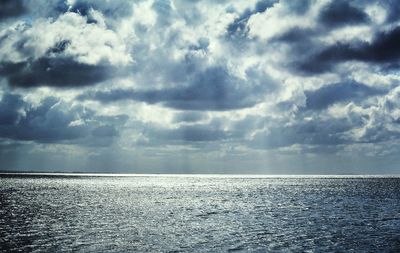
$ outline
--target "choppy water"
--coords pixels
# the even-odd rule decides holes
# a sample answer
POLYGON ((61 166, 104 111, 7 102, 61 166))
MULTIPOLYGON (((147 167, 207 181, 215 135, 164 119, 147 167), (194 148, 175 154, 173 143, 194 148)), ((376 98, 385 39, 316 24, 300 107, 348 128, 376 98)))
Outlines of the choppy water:
POLYGON ((263 252, 268 251, 353 252, 400 252, 400 178, 272 178, 208 177, 141 177, 9 176, 1 175, 0 183, 0 251, 56 252, 61 251, 108 252, 217 252, 236 251, 263 252))

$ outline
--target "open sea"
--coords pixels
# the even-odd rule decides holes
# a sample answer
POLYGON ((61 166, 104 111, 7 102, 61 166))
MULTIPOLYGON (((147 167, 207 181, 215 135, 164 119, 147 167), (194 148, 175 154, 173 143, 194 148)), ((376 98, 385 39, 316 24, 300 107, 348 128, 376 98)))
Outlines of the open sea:
POLYGON ((62 174, 22 175, 0 174, 0 252, 231 252, 400 252, 400 177, 358 176, 309 176, 295 177, 281 176, 244 176, 148 175, 137 176, 119 175, 74 175, 62 174))

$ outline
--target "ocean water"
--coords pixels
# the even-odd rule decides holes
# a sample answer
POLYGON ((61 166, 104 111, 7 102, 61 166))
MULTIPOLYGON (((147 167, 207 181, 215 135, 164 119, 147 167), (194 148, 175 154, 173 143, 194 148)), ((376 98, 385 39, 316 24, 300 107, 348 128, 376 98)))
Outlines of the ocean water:
POLYGON ((61 252, 65 251, 84 252, 244 252, 400 252, 400 178, 360 177, 281 177, 201 176, 99 176, 37 175, 0 175, 0 252, 61 252))

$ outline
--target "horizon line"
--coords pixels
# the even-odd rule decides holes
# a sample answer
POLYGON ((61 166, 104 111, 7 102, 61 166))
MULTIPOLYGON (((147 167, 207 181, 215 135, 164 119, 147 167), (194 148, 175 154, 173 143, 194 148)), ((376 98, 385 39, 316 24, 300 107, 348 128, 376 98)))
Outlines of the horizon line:
POLYGON ((256 174, 224 173, 132 173, 110 172, 43 172, 21 171, 0 171, 0 175, 10 175, 43 176, 71 176, 102 177, 220 177, 243 178, 279 178, 283 177, 288 178, 295 178, 308 177, 319 178, 317 177, 328 178, 330 177, 335 178, 367 178, 365 177, 374 178, 400 178, 400 174, 256 174))

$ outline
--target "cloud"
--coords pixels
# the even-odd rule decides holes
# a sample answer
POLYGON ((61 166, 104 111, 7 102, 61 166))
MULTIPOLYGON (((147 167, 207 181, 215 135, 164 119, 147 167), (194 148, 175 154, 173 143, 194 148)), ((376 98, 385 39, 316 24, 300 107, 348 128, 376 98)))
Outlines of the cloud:
MULTIPOLYGON (((240 131, 236 129, 240 125, 232 125, 222 118, 202 118, 201 120, 191 121, 179 121, 180 125, 173 125, 169 126, 151 123, 147 123, 141 127, 143 127, 142 134, 145 136, 147 145, 185 145, 193 147, 199 147, 208 143, 212 143, 214 145, 221 145, 219 144, 240 140, 246 131, 240 131)), ((193 115, 199 115, 198 112, 190 112, 193 115)), ((188 111, 183 114, 189 115, 188 111)))
POLYGON ((315 13, 310 13, 310 6, 312 6, 311 1, 300 1, 296 3, 292 3, 292 1, 280 1, 272 6, 274 7, 268 9, 264 12, 250 17, 247 23, 249 34, 250 37, 256 39, 266 42, 294 28, 312 28, 315 22, 314 17, 315 13))
POLYGON ((294 28, 290 29, 283 33, 272 39, 272 42, 276 42, 295 43, 304 43, 306 44, 311 42, 311 36, 316 34, 316 32, 311 29, 294 27, 296 28, 294 28))
POLYGON ((399 87, 394 88, 390 91, 377 89, 353 82, 326 85, 313 91, 306 91, 306 104, 304 108, 296 111, 289 117, 277 117, 273 119, 265 119, 267 123, 252 135, 248 145, 254 148, 265 149, 279 149, 287 151, 291 149, 315 153, 328 151, 336 153, 351 146, 354 150, 366 144, 391 142, 400 138, 400 128, 399 124, 400 112, 397 105, 399 87), (371 95, 376 100, 366 101, 371 95))
POLYGON ((379 32, 375 35, 374 39, 371 43, 367 42, 340 43, 323 48, 316 53, 313 54, 302 62, 293 63, 301 70, 310 73, 320 73, 333 70, 338 63, 349 61, 357 61, 374 63, 382 65, 390 65, 396 62, 400 57, 400 47, 398 42, 400 38, 400 27, 396 27, 388 31, 379 32))
POLYGON ((371 96, 382 95, 386 91, 375 88, 367 86, 363 84, 352 81, 348 82, 338 83, 326 85, 316 90, 312 91, 305 91, 306 99, 306 109, 315 110, 320 110, 325 109, 330 106, 336 103, 344 102, 357 101, 359 102, 364 100, 371 96))
POLYGON ((230 74, 226 69, 219 67, 213 67, 193 75, 193 78, 189 79, 191 83, 187 86, 181 87, 166 88, 157 90, 139 91, 124 89, 116 89, 108 91, 101 91, 85 93, 79 97, 83 100, 97 100, 103 103, 108 103, 123 100, 133 100, 142 101, 151 104, 161 103, 164 106, 177 109, 186 110, 203 110, 220 111, 244 108, 253 106, 262 101, 265 91, 274 89, 275 84, 272 80, 265 76, 253 76, 253 73, 249 72, 250 79, 246 80, 240 79, 230 74))
POLYGON ((319 14, 319 21, 324 25, 330 27, 338 27, 346 25, 355 25, 369 22, 369 18, 367 14, 358 8, 353 6, 349 2, 340 0, 336 0, 330 2, 327 6, 323 7, 319 14))
POLYGON ((127 115, 106 116, 99 117, 96 113, 81 106, 72 106, 54 97, 47 97, 41 101, 38 105, 33 105, 23 99, 20 95, 8 93, 4 93, 0 102, 0 137, 21 141, 33 141, 41 143, 72 143, 90 145, 98 139, 118 136, 116 127, 122 125, 126 120, 127 115))
POLYGON ((0 1, 0 20, 9 19, 7 18, 17 17, 24 14, 27 11, 23 3, 23 0, 4 0, 0 1))
MULTIPOLYGON (((396 2, 389 0, 382 0, 384 1, 379 1, 378 5, 383 7, 387 12, 386 17, 386 21, 389 22, 394 22, 398 21, 400 17, 399 17, 398 13, 400 10, 400 4, 397 2, 396 2)), ((366 1, 367 3, 369 2, 367 1, 366 1)))
POLYGON ((5 2, 11 2, 9 7, 14 9, 18 8, 22 8, 27 16, 34 19, 37 18, 56 18, 68 12, 76 13, 83 16, 86 16, 89 23, 99 23, 93 16, 93 10, 108 18, 106 21, 108 25, 114 26, 115 24, 114 20, 118 20, 132 15, 133 6, 136 2, 124 0, 107 1, 109 0, 75 0, 71 1, 67 0, 56 0, 52 1, 42 0, 33 1, 25 0, 16 0, 12 1, 2 1, 5 2))
POLYGON ((200 121, 204 120, 208 118, 204 113, 196 112, 181 112, 183 113, 179 113, 174 116, 173 122, 178 123, 184 122, 187 123, 191 123, 200 121))
POLYGON ((314 0, 304 0, 294 1, 286 0, 282 0, 279 2, 283 2, 287 8, 288 10, 288 12, 293 12, 293 13, 298 15, 302 15, 306 14, 306 13, 315 2, 314 0))
POLYGON ((311 0, 293 1, 286 0, 214 1, 151 0, 147 1, 104 0, 2 1, 0 5, 0 85, 0 149, 23 154, 17 145, 28 145, 33 153, 38 150, 53 150, 60 146, 69 148, 69 152, 82 154, 86 151, 97 157, 105 155, 104 161, 116 154, 115 160, 129 167, 144 160, 159 165, 183 155, 175 150, 190 150, 193 160, 200 161, 199 157, 214 157, 215 161, 228 158, 238 161, 245 157, 262 167, 265 161, 277 161, 292 157, 306 158, 313 153, 321 160, 328 156, 338 156, 399 154, 400 146, 395 144, 400 136, 399 83, 400 33, 398 12, 400 5, 388 0, 373 2, 362 0, 350 1, 311 0))
POLYGON ((20 96, 19 96, 7 93, 5 94, 4 94, 1 101, 0 102, 0 124, 3 126, 7 126, 12 125, 17 122, 19 118, 19 114, 18 112, 21 108, 22 110, 23 102, 20 96))
POLYGON ((252 139, 249 144, 251 146, 256 148, 269 149, 288 147, 296 144, 305 145, 332 146, 351 143, 353 141, 345 135, 345 132, 350 130, 355 126, 350 121, 343 118, 339 119, 334 119, 324 120, 318 116, 311 120, 298 120, 290 124, 282 125, 274 125, 267 128, 266 130, 258 132, 252 139))
POLYGON ((68 87, 92 85, 110 78, 114 76, 117 71, 107 64, 91 65, 77 62, 71 58, 40 58, 36 60, 20 63, 4 63, 0 65, 0 73, 8 78, 9 84, 12 86, 29 88, 30 87, 46 86, 63 87, 68 87))
POLYGON ((32 25, 17 26, 13 29, 6 30, 4 37, 0 42, 0 50, 3 56, 0 62, 0 73, 9 80, 9 85, 23 87, 53 86, 57 87, 80 86, 92 85, 120 75, 123 71, 124 66, 129 65, 131 61, 130 55, 126 53, 126 49, 122 42, 116 34, 102 25, 94 24, 87 24, 86 18, 74 13, 67 13, 62 15, 55 20, 38 21, 32 25))
POLYGON ((133 1, 119 0, 110 1, 104 0, 75 0, 70 3, 67 7, 67 11, 75 12, 85 16, 90 15, 91 10, 99 11, 103 14, 108 17, 117 19, 129 16, 132 14, 133 1))
POLYGON ((191 142, 200 142, 217 141, 222 140, 228 138, 229 134, 223 130, 210 128, 210 125, 196 125, 192 126, 183 126, 177 129, 166 130, 162 131, 162 130, 152 134, 153 137, 156 136, 164 140, 170 141, 191 142))
POLYGON ((276 0, 261 0, 256 3, 253 9, 247 9, 236 18, 233 22, 228 25, 227 30, 227 34, 229 38, 236 39, 242 37, 246 37, 248 33, 248 30, 247 23, 250 17, 255 14, 264 12, 269 8, 273 6, 273 4, 277 2, 276 0))

